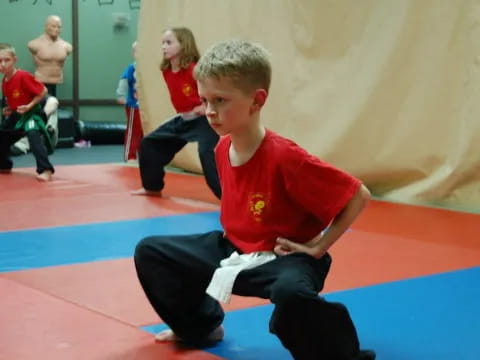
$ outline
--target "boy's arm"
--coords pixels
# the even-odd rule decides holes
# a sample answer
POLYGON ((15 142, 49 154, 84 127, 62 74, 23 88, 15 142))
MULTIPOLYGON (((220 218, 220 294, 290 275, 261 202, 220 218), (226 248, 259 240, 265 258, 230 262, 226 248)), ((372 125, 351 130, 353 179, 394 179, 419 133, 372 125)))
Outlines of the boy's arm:
POLYGON ((6 102, 5 96, 2 96, 1 101, 2 114, 3 116, 1 117, 7 117, 11 115, 11 110, 8 106, 6 102))
POLYGON ((277 245, 274 250, 278 255, 286 255, 293 252, 304 252, 316 258, 322 257, 327 251, 341 236, 350 226, 363 210, 370 198, 370 191, 362 184, 359 189, 339 214, 334 219, 326 231, 318 235, 307 243, 301 244, 286 239, 280 238, 277 239, 277 245))
POLYGON ((29 111, 36 105, 40 103, 43 98, 47 95, 48 91, 45 86, 42 91, 39 95, 35 96, 29 104, 23 105, 17 107, 17 112, 21 114, 23 114, 29 111))
POLYGON ((128 82, 126 78, 121 78, 119 81, 116 91, 117 101, 118 103, 123 105, 126 104, 126 100, 128 89, 128 82))

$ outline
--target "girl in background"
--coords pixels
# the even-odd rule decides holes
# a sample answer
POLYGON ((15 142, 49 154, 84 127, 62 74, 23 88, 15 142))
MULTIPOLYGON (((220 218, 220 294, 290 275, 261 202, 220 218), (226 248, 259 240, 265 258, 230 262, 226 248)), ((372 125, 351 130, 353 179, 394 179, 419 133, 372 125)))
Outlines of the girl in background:
POLYGON ((139 165, 142 184, 142 188, 131 193, 135 195, 161 196, 161 192, 164 187, 164 168, 185 145, 190 142, 198 142, 198 149, 201 165, 208 185, 215 195, 220 199, 221 191, 215 163, 214 150, 219 138, 210 126, 205 115, 205 108, 198 94, 197 85, 193 75, 193 70, 200 56, 193 34, 189 28, 172 28, 166 30, 162 36, 162 43, 163 59, 161 65, 161 70, 169 91, 172 104, 176 110, 177 114, 151 133, 144 137, 140 144, 139 155, 139 165))

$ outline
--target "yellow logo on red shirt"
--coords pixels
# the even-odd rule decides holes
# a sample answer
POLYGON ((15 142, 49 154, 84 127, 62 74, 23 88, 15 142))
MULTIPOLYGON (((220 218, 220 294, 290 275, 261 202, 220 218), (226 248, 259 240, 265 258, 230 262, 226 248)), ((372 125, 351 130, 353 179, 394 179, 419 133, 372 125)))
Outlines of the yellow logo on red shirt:
POLYGON ((182 87, 182 91, 185 96, 191 96, 193 93, 193 89, 191 85, 187 83, 185 83, 182 87))
POLYGON ((255 193, 250 195, 249 204, 249 209, 255 221, 260 222, 262 221, 262 217, 266 206, 267 204, 266 196, 264 194, 260 193, 255 193))
POLYGON ((21 94, 20 90, 17 89, 12 92, 12 97, 15 99, 19 98, 21 95, 21 94))

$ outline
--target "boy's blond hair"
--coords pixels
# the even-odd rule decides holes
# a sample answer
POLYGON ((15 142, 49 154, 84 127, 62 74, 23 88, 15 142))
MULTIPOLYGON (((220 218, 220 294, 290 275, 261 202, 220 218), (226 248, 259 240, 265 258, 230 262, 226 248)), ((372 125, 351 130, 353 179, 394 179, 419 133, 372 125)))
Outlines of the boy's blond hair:
POLYGON ((268 92, 271 80, 271 65, 266 51, 260 45, 242 40, 229 40, 219 43, 210 48, 206 52, 200 59, 195 68, 194 73, 195 78, 200 81, 211 76, 217 79, 224 78, 230 79, 236 87, 246 93, 261 88, 268 92))
POLYGON ((7 43, 0 43, 0 51, 7 51, 14 57, 16 57, 16 53, 15 48, 11 45, 7 43))
MULTIPOLYGON (((164 30, 165 32, 169 30, 173 32, 179 43, 181 47, 180 52, 178 56, 180 68, 187 69, 191 63, 196 63, 200 57, 200 53, 196 44, 195 38, 192 32, 189 28, 181 27, 175 27, 164 30)), ((161 63, 160 67, 162 71, 169 69, 171 65, 169 60, 164 58, 161 63)))

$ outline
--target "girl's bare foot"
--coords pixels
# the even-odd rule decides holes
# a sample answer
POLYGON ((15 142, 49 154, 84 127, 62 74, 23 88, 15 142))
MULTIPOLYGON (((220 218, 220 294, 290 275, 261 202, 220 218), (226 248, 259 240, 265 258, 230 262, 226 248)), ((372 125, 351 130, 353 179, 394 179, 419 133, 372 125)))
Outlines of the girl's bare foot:
MULTIPOLYGON (((169 329, 162 331, 155 336, 155 340, 158 342, 177 342, 181 341, 181 339, 175 335, 173 331, 169 329)), ((222 325, 220 325, 214 330, 206 337, 205 341, 210 342, 217 342, 223 340, 224 336, 224 329, 222 325)))
POLYGON ((51 170, 45 170, 45 171, 37 175, 37 180, 43 182, 48 182, 52 180, 52 174, 53 174, 51 170))
POLYGON ((147 196, 162 197, 162 192, 160 191, 155 191, 147 190, 142 187, 143 188, 141 188, 137 190, 131 191, 131 195, 142 196, 147 196))

